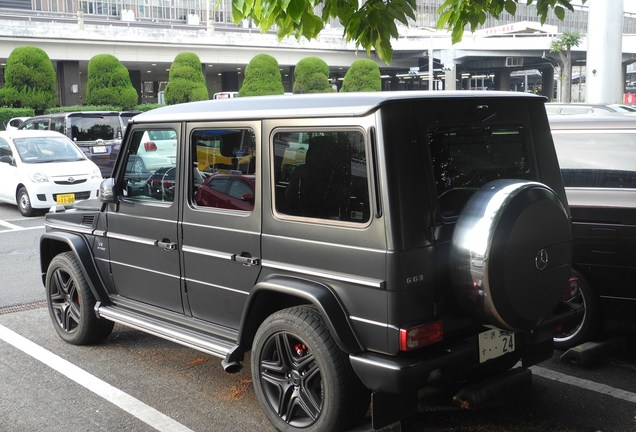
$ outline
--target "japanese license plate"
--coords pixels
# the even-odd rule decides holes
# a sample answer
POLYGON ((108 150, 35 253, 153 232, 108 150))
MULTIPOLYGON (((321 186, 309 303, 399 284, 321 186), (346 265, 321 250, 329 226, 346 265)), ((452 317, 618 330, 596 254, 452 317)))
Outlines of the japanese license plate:
POLYGON ((479 359, 480 363, 490 360, 515 351, 515 346, 514 333, 512 332, 493 328, 478 335, 479 351, 479 359))
POLYGON ((92 153, 99 154, 107 153, 107 149, 106 146, 93 146, 92 149, 92 153))
POLYGON ((56 197, 56 203, 59 204, 71 204, 75 203, 75 194, 71 193, 73 194, 58 194, 56 197))

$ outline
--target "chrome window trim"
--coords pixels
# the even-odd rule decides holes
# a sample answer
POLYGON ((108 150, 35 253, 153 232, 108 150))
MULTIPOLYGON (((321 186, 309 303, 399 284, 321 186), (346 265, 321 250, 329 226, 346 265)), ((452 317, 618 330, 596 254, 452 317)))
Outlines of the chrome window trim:
POLYGON ((184 245, 181 250, 185 253, 189 253, 211 257, 229 260, 232 260, 233 254, 230 253, 213 250, 184 245))
POLYGON ((133 265, 125 263, 119 261, 115 261, 111 260, 112 261, 109 261, 111 265, 117 265, 129 268, 140 270, 147 272, 150 272, 158 275, 170 277, 174 279, 181 279, 181 275, 175 275, 154 270, 143 267, 133 265))
POLYGON ((69 226, 60 224, 53 222, 47 221, 45 220, 44 224, 46 228, 51 228, 62 231, 71 231, 75 233, 78 233, 90 235, 93 234, 92 228, 87 228, 76 226, 69 226))
POLYGON ((189 278, 185 278, 185 283, 190 282, 199 284, 219 289, 245 295, 246 296, 250 294, 247 292, 232 288, 225 286, 224 286, 213 284, 195 279, 189 278))
POLYGON ((286 241, 292 241, 315 244, 318 245, 353 250, 376 253, 387 255, 392 254, 393 252, 381 249, 368 248, 348 245, 335 243, 331 242, 327 242, 315 240, 303 239, 293 237, 277 235, 263 233, 262 236, 272 238, 279 239, 283 239, 286 241))
POLYGON ((353 316, 349 316, 350 320, 356 321, 375 326, 377 326, 385 328, 389 328, 391 327, 388 323, 384 323, 366 319, 359 317, 353 316))
POLYGON ((153 246, 155 245, 155 240, 152 240, 145 238, 115 233, 107 232, 106 235, 107 238, 125 241, 146 245, 153 246))
MULTIPOLYGON (((184 226, 203 228, 213 230, 217 230, 230 232, 234 232, 244 234, 254 234, 256 235, 261 233, 251 230, 245 230, 220 226, 218 224, 214 225, 206 224, 201 224, 190 222, 179 222, 184 226)), ((241 216, 248 216, 253 214, 253 212, 249 213, 239 215, 241 216)))
POLYGON ((299 273, 304 275, 308 275, 350 283, 366 286, 379 289, 386 289, 386 282, 378 279, 368 278, 336 272, 327 272, 304 266, 291 265, 262 259, 261 264, 263 267, 288 271, 294 273, 299 273))

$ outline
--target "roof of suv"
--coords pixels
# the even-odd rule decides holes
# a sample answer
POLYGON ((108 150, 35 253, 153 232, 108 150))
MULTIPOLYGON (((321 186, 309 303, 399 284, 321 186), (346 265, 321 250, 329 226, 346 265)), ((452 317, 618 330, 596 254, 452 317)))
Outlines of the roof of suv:
POLYGON ((577 115, 553 115, 548 117, 549 122, 552 130, 569 129, 589 130, 598 129, 636 129, 636 117, 618 115, 614 116, 577 115))
POLYGON ((243 97, 221 100, 212 100, 179 104, 160 108, 137 115, 131 119, 131 123, 158 121, 185 121, 208 120, 212 118, 225 119, 304 117, 345 116, 359 116, 369 112, 383 103, 391 101, 421 99, 443 99, 454 98, 458 99, 491 97, 506 98, 532 98, 545 101, 543 96, 512 92, 457 91, 440 92, 418 91, 394 91, 386 92, 313 94, 243 97))

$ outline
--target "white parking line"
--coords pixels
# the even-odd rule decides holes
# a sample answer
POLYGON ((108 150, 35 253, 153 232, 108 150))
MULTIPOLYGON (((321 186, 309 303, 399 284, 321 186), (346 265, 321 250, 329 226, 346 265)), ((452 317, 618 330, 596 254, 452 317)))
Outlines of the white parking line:
POLYGON ((12 224, 8 222, 0 220, 0 225, 6 227, 6 228, 15 229, 20 229, 23 228, 17 225, 12 224))
POLYGON ((23 227, 15 225, 10 224, 6 222, 0 221, 0 226, 4 226, 10 229, 4 231, 0 231, 0 234, 5 233, 18 231, 22 231, 40 229, 44 229, 45 227, 44 225, 31 227, 23 227))
POLYGON ((32 342, 0 324, 0 338, 11 345, 60 373, 117 406, 160 432, 193 432, 192 430, 148 405, 94 376, 64 359, 32 342))
POLYGON ((530 369, 534 374, 544 378, 564 383, 595 392, 633 403, 636 403, 636 393, 631 392, 619 389, 603 384, 575 377, 548 369, 538 366, 531 366, 530 369))

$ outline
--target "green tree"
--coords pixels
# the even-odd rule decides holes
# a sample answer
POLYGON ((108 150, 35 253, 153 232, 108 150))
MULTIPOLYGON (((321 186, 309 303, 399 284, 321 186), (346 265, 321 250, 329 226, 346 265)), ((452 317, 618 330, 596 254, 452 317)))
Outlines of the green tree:
MULTIPOLYGON (((309 39, 315 38, 330 19, 337 18, 344 28, 344 36, 347 41, 353 41, 366 50, 369 55, 373 48, 379 58, 388 64, 392 57, 391 39, 398 39, 397 21, 407 26, 410 19, 415 21, 416 0, 369 0, 362 2, 355 0, 270 0, 266 5, 259 0, 232 0, 233 20, 237 24, 249 17, 264 33, 275 25, 280 38, 293 34, 298 40, 302 37, 309 39), (321 11, 318 16, 315 11, 321 11)), ((572 0, 446 0, 439 9, 438 29, 447 27, 452 33, 453 43, 461 40, 465 27, 470 25, 471 32, 486 21, 487 14, 498 17, 504 10, 514 15, 518 3, 536 4, 538 15, 542 23, 546 20, 549 10, 553 9, 558 18, 563 19, 566 9, 573 11, 572 0)))
POLYGON ((248 96, 252 96, 275 95, 284 94, 284 89, 278 63, 274 57, 266 54, 259 54, 252 58, 245 70, 245 77, 238 94, 239 97, 248 96))
POLYGON ((340 92, 346 92, 381 91, 381 74, 378 65, 373 61, 369 59, 359 59, 354 61, 345 75, 340 92))
POLYGON ((308 93, 327 93, 334 92, 334 90, 329 82, 329 67, 321 58, 315 57, 307 57, 300 60, 297 64, 294 71, 294 78, 293 93, 297 94, 308 93))
POLYGON ((562 101, 567 103, 571 102, 572 63, 571 54, 571 47, 580 45, 581 35, 577 32, 565 32, 558 38, 552 41, 550 51, 559 54, 559 62, 561 67, 562 83, 561 91, 562 101))
POLYGON ((168 105, 209 99, 209 94, 202 68, 201 62, 197 54, 190 52, 184 52, 177 55, 171 66, 168 81, 165 92, 165 100, 168 105))
POLYGON ((56 105, 56 75, 51 61, 47 54, 40 48, 32 46, 16 47, 8 57, 5 72, 5 85, 0 91, 0 102, 5 106, 19 108, 23 107, 34 109, 36 113, 42 113, 45 109, 56 105))
POLYGON ((130 109, 138 103, 138 94, 131 82, 128 70, 115 56, 108 54, 101 54, 93 56, 88 64, 88 71, 86 91, 86 103, 92 105, 111 105, 119 107, 124 110, 130 109))

